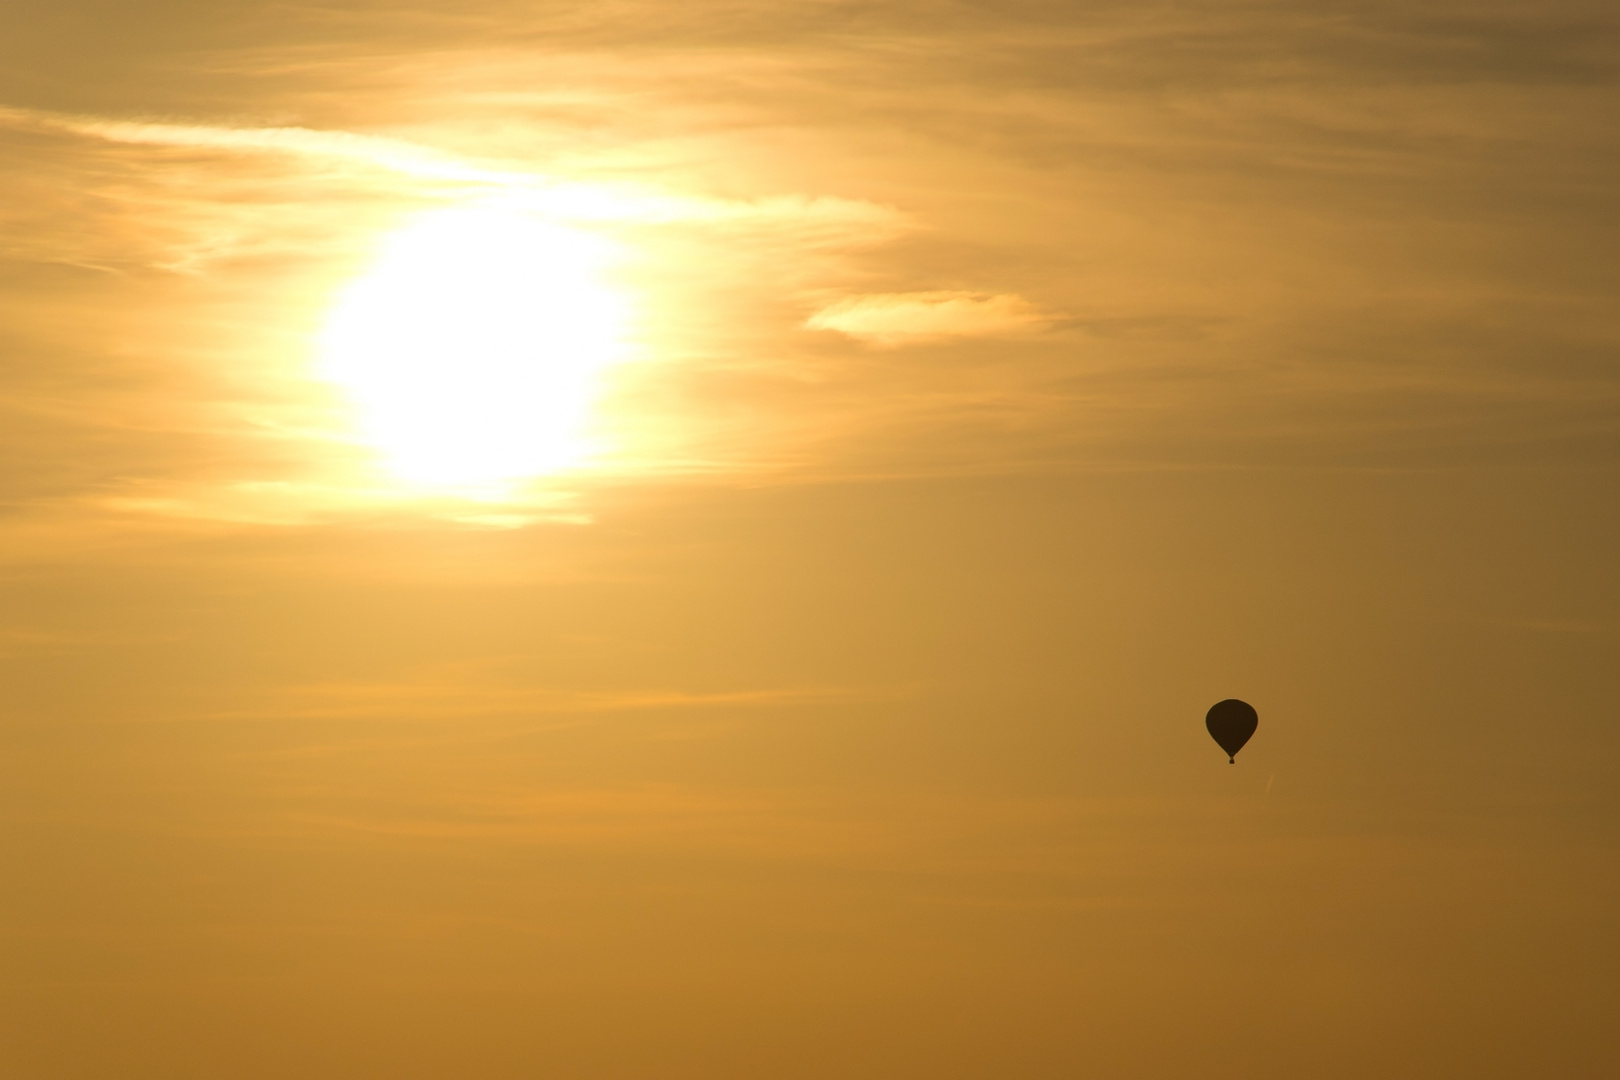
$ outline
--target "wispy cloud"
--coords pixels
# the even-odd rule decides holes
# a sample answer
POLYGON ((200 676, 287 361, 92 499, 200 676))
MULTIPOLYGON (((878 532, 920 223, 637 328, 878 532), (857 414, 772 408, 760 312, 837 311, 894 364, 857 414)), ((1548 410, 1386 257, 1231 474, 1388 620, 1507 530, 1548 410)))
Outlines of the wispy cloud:
POLYGON ((423 178, 494 184, 532 182, 533 176, 479 168, 407 141, 341 131, 323 131, 300 127, 227 127, 185 123, 122 120, 0 106, 0 124, 56 130, 128 144, 201 148, 316 156, 355 161, 423 178))
POLYGON ((489 167, 409 140, 362 133, 291 126, 258 127, 116 119, 0 106, 0 125, 64 132, 121 144, 216 150, 249 154, 273 154, 353 163, 421 180, 500 189, 530 209, 578 220, 597 221, 635 220, 649 222, 810 220, 886 232, 905 227, 905 216, 892 207, 858 199, 790 194, 747 199, 706 198, 654 190, 645 185, 568 182, 540 172, 489 167))
MULTIPOLYGON (((70 266, 112 271, 94 310, 121 342, 115 361, 97 352, 84 325, 42 320, 39 336, 88 371, 110 362, 170 379, 166 395, 137 393, 106 377, 79 379, 72 409, 14 383, 8 409, 27 408, 98 431, 121 448, 80 491, 49 494, 56 511, 78 507, 108 521, 132 516, 275 526, 414 512, 490 529, 591 519, 553 486, 495 500, 435 500, 389 488, 352 430, 345 404, 310 374, 311 334, 335 290, 367 264, 381 235, 439 204, 476 202, 610 234, 635 250, 640 280, 654 280, 644 337, 659 338, 647 351, 730 360, 722 351, 755 347, 715 339, 767 321, 760 313, 805 288, 836 284, 842 253, 901 235, 914 226, 907 214, 880 201, 796 191, 715 193, 662 176, 608 177, 539 168, 509 146, 482 157, 386 134, 286 125, 256 126, 100 116, 0 106, 0 134, 24 156, 0 185, 6 256, 21 266, 70 266), (167 318, 153 318, 151 301, 133 299, 138 288, 174 289, 167 318), (198 283, 196 291, 162 283, 170 274, 198 283), (168 451, 150 463, 131 457, 155 446, 168 451), (757 311, 738 311, 743 293, 757 311)), ((708 447, 659 445, 650 450, 625 449, 610 465, 620 473, 725 471, 708 447)), ((84 278, 39 278, 69 301, 88 288, 84 278)), ((35 304, 8 327, 14 331, 39 318, 35 304)), ((47 369, 58 382, 69 365, 58 360, 47 369)), ((670 427, 684 434, 709 430, 689 423, 670 427)))
POLYGON ((930 291, 926 292, 857 296, 838 301, 813 314, 805 324, 809 329, 834 331, 881 345, 898 345, 950 337, 991 337, 1030 332, 1050 325, 1055 319, 1017 295, 988 295, 958 291, 930 291))
POLYGON ((223 719, 428 720, 533 716, 578 717, 585 715, 699 709, 788 706, 810 703, 892 697, 898 692, 889 688, 799 687, 701 691, 672 688, 605 691, 506 685, 450 675, 418 681, 391 683, 328 683, 289 688, 273 693, 260 706, 216 714, 223 719))

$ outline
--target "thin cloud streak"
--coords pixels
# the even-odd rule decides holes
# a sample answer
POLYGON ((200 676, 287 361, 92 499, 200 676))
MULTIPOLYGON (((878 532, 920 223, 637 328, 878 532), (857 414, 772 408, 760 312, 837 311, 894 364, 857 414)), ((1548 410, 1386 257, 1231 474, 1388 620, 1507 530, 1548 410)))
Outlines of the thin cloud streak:
POLYGON ((1012 295, 985 296, 961 291, 935 291, 918 293, 869 295, 842 299, 813 314, 805 324, 808 329, 836 331, 855 338, 890 346, 955 337, 995 337, 1034 331, 1050 325, 1055 318, 1041 312, 1024 298, 1012 295))
POLYGON ((197 148, 333 159, 360 163, 414 178, 509 189, 517 196, 513 205, 580 221, 631 221, 654 222, 801 219, 890 232, 905 226, 904 216, 893 208, 859 200, 820 196, 780 195, 748 200, 705 199, 633 190, 614 191, 609 185, 570 183, 530 172, 492 169, 457 160, 454 156, 398 138, 295 127, 223 127, 195 124, 148 122, 76 116, 0 106, 0 124, 60 131, 131 145, 197 148))
POLYGON ((437 721, 468 718, 572 716, 720 708, 781 707, 822 703, 892 700, 904 690, 815 687, 698 692, 678 690, 593 691, 519 687, 469 680, 382 684, 328 684, 286 688, 275 695, 273 703, 245 710, 232 710, 209 714, 221 720, 274 719, 437 721))

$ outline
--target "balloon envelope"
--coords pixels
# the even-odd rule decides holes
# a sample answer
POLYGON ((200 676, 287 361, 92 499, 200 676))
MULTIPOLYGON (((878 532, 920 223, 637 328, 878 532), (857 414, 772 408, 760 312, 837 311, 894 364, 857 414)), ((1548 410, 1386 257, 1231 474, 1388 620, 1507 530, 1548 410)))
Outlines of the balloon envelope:
POLYGON ((1219 746, 1229 754, 1229 762, 1235 763, 1235 755, 1246 743, 1257 729, 1258 719, 1256 710, 1246 702, 1236 699, 1226 699, 1213 705, 1206 715, 1206 727, 1219 746))

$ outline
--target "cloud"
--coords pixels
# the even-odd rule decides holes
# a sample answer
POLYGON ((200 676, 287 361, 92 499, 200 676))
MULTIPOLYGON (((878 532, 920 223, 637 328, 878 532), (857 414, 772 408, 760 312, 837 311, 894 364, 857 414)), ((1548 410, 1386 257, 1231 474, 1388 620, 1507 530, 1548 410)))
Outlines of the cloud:
MULTIPOLYGON (((827 193, 810 177, 801 190, 745 185, 718 194, 667 169, 585 167, 499 140, 457 142, 455 126, 410 129, 247 124, 50 111, 0 105, 0 145, 13 167, 0 177, 0 274, 9 275, 0 314, 0 349, 8 385, 0 437, 10 469, 0 471, 0 499, 38 502, 27 529, 0 544, 0 559, 50 557, 67 520, 123 534, 144 517, 192 526, 311 526, 433 517, 483 529, 590 520, 555 483, 450 501, 404 488, 379 473, 341 392, 314 376, 315 337, 340 289, 371 263, 383 236, 444 204, 487 205, 601 231, 629 253, 620 285, 635 301, 647 355, 683 361, 616 372, 616 392, 656 395, 679 378, 770 352, 759 340, 793 335, 803 313, 783 301, 812 290, 838 296, 851 254, 913 229, 911 217, 885 202, 827 193)), ((767 457, 750 446, 724 460, 725 434, 691 418, 702 401, 689 410, 620 426, 641 440, 619 452, 613 436, 576 486, 609 471, 639 475, 721 473, 767 457)))
POLYGON ((6 107, 0 108, 0 121, 13 126, 52 129, 125 144, 264 152, 335 158, 362 162, 392 171, 429 179, 492 183, 505 183, 534 179, 523 175, 476 168, 407 141, 338 131, 322 131, 299 127, 241 128, 192 124, 128 121, 6 107))
POLYGON ((744 199, 706 198, 623 184, 565 182, 541 172, 486 167, 409 140, 337 130, 320 130, 302 127, 244 127, 168 122, 133 121, 0 106, 0 125, 23 129, 57 131, 125 145, 201 149, 246 154, 266 154, 347 162, 424 181, 446 182, 502 190, 522 207, 576 220, 657 222, 732 221, 756 225, 785 221, 847 231, 870 242, 873 231, 882 239, 906 228, 905 216, 893 207, 858 199, 793 194, 744 199))
POLYGON ((1024 298, 1014 295, 989 295, 958 291, 932 291, 911 293, 879 294, 847 298, 816 312, 805 324, 808 329, 836 331, 881 345, 897 345, 949 337, 983 337, 1016 334, 1042 329, 1053 321, 1024 298))
POLYGON ((800 687, 733 690, 706 692, 675 689, 584 691, 494 684, 453 677, 394 683, 330 683, 289 688, 274 694, 259 706, 216 713, 217 719, 431 720, 494 717, 576 716, 663 710, 790 706, 825 701, 847 701, 890 698, 900 691, 890 688, 800 687))

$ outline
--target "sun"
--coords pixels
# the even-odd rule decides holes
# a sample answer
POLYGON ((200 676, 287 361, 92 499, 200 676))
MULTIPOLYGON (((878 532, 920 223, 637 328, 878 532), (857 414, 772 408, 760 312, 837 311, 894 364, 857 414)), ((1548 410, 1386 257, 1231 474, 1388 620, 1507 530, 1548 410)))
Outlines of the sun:
POLYGON ((404 483, 436 490, 489 495, 529 478, 582 464, 595 449, 589 430, 604 371, 624 358, 627 299, 603 279, 616 251, 604 238, 498 205, 461 206, 425 213, 386 239, 370 269, 341 292, 319 340, 319 374, 342 389, 352 404, 359 437, 379 454, 390 473, 404 483))

